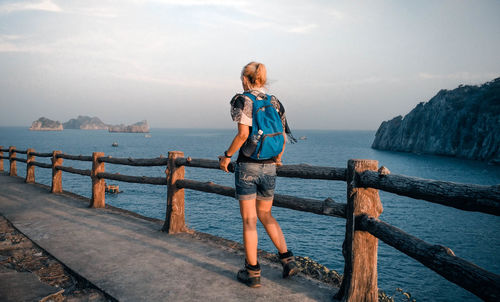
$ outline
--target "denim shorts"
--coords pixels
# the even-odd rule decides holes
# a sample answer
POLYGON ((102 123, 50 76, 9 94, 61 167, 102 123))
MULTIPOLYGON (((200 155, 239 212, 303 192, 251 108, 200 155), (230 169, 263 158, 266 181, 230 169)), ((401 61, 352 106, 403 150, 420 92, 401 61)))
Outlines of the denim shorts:
POLYGON ((264 164, 258 163, 249 163, 244 162, 240 163, 237 163, 235 170, 235 176, 236 198, 240 200, 246 200, 255 199, 267 201, 272 201, 274 197, 274 192, 276 180, 276 165, 273 163, 264 164))

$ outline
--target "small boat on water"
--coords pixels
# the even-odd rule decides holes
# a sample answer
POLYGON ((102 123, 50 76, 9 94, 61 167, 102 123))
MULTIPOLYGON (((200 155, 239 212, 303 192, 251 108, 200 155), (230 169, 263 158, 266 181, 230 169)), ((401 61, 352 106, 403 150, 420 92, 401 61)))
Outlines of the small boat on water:
POLYGON ((299 137, 299 140, 307 140, 307 137, 306 136, 303 136, 299 137))
POLYGON ((145 136, 143 137, 147 138, 151 138, 151 135, 149 134, 145 134, 145 136))
POLYGON ((117 185, 106 185, 105 188, 105 192, 113 194, 121 193, 121 191, 119 191, 119 186, 117 185))
POLYGON ((112 145, 114 147, 118 147, 118 143, 117 142, 113 142, 112 145))

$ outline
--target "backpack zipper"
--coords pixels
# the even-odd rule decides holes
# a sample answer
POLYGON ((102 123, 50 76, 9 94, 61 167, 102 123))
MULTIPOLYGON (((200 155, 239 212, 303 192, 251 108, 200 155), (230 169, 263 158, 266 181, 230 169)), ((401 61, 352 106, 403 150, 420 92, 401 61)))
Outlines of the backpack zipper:
POLYGON ((270 137, 279 136, 277 135, 282 135, 281 131, 276 133, 264 135, 262 137, 257 155, 258 160, 260 158, 260 154, 262 150, 263 146, 263 145, 265 138, 270 137))

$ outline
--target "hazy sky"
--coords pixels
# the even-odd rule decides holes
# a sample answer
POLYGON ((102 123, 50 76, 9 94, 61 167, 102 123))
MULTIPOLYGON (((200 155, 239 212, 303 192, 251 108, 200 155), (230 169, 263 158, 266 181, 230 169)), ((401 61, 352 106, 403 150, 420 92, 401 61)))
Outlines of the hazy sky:
POLYGON ((172 0, 8 1, 0 0, 0 125, 28 126, 41 116, 64 122, 80 114, 100 117, 106 123, 131 123, 147 118, 151 127, 186 128, 196 127, 219 128, 234 127, 229 114, 229 101, 241 88, 239 77, 242 66, 253 60, 266 63, 270 81, 269 90, 283 102, 292 128, 309 129, 377 129, 382 121, 408 112, 419 102, 428 100, 442 88, 452 89, 461 84, 478 84, 500 77, 500 1, 276 1, 172 0))

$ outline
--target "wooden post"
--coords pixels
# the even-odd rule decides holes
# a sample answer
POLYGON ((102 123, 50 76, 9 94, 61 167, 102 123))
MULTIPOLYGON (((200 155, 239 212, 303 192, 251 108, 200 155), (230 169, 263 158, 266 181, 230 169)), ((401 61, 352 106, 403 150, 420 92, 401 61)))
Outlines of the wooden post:
POLYGON ((172 234, 186 231, 184 210, 185 206, 184 201, 185 194, 184 193, 184 189, 178 189, 176 186, 176 181, 180 179, 184 179, 185 171, 184 166, 176 166, 175 159, 180 157, 184 157, 184 153, 179 151, 168 152, 168 164, 166 173, 167 175, 167 205, 165 222, 162 231, 172 234))
POLYGON ((63 153, 60 151, 53 151, 51 161, 52 159, 52 183, 51 192, 54 193, 61 193, 62 191, 62 171, 56 169, 57 166, 61 166, 63 162, 63 158, 57 158, 57 155, 63 153))
POLYGON ((104 157, 104 152, 93 152, 92 157, 92 168, 91 172, 92 186, 92 197, 90 207, 93 208, 105 208, 105 179, 102 179, 97 176, 98 173, 105 172, 105 167, 104 162, 99 162, 98 159, 100 157, 104 157))
POLYGON ((35 150, 31 148, 27 150, 27 152, 26 175, 25 182, 28 183, 35 183, 35 166, 31 164, 34 160, 35 162, 35 156, 30 154, 31 152, 35 152, 35 150))
POLYGON ((348 161, 347 175, 347 183, 346 234, 343 246, 343 254, 345 259, 344 276, 340 289, 335 298, 351 302, 365 301, 378 302, 377 267, 377 255, 378 239, 367 232, 363 231, 355 231, 354 225, 356 216, 364 214, 374 217, 379 217, 383 210, 377 189, 359 187, 359 178, 357 174, 367 170, 372 170, 377 171, 378 162, 375 160, 359 160, 356 159, 348 161))
POLYGON ((2 152, 3 146, 0 146, 0 167, 0 172, 3 172, 4 170, 4 165, 3 161, 4 161, 2 157, 1 159, 2 156, 3 157, 3 150, 2 152))
POLYGON ((9 155, 10 167, 10 171, 9 175, 12 176, 17 176, 17 170, 16 161, 14 160, 16 157, 16 150, 15 146, 10 146, 9 149, 9 155))

